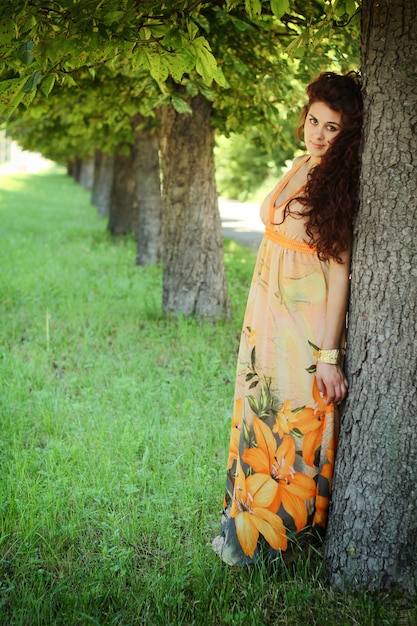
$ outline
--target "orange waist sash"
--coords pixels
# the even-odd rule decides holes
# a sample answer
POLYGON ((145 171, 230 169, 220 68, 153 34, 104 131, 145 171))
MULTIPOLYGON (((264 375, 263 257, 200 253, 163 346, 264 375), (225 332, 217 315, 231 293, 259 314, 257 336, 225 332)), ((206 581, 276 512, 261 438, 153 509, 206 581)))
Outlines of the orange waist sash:
POLYGON ((267 227, 265 231, 265 237, 273 241, 283 247, 299 252, 309 254, 316 254, 316 248, 304 242, 288 238, 274 230, 273 228, 267 227))

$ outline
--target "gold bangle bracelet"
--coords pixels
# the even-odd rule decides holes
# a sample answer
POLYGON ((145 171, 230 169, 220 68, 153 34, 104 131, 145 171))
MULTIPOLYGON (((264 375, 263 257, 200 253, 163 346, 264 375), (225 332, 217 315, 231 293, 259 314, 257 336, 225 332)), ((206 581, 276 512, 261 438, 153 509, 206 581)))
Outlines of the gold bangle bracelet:
POLYGON ((339 361, 340 351, 339 349, 327 350, 321 350, 321 348, 318 352, 318 361, 321 362, 331 364, 338 364, 339 361))

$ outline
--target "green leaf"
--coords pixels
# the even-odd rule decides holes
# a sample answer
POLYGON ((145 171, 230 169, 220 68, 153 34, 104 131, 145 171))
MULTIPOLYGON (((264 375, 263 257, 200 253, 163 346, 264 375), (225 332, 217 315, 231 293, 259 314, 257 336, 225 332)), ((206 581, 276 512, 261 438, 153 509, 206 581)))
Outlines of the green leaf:
POLYGON ((168 67, 164 57, 158 54, 147 54, 148 58, 150 67, 150 71, 152 78, 159 83, 165 82, 168 77, 169 73, 168 67))
POLYGON ((308 344, 314 349, 312 350, 318 351, 320 348, 313 343, 309 340, 308 339, 308 344))
POLYGON ((358 25, 358 30, 360 30, 361 18, 361 11, 359 10, 357 10, 352 17, 351 16, 350 23, 351 27, 358 25))
POLYGON ((201 14, 197 15, 194 19, 195 21, 199 27, 209 33, 211 29, 210 26, 210 22, 206 17, 201 14))
POLYGON ((271 9, 273 13, 276 17, 281 18, 289 9, 289 0, 270 0, 271 8, 271 9))
POLYGON ((269 402, 269 395, 267 387, 263 386, 262 385, 261 391, 261 395, 260 400, 261 408, 264 409, 268 406, 269 402))
POLYGON ((180 49, 187 41, 187 39, 183 37, 183 35, 179 27, 175 24, 168 29, 163 39, 163 45, 168 46, 173 49, 176 50, 180 49))
POLYGON ((187 29, 190 40, 194 40, 198 34, 199 30, 197 25, 194 22, 190 20, 187 24, 187 29))
POLYGON ((352 16, 358 8, 355 0, 346 0, 346 11, 350 17, 351 16, 352 16))
POLYGON ((253 347, 251 354, 251 366, 254 371, 255 371, 256 355, 255 351, 255 347, 253 347))
POLYGON ((12 79, 0 82, 0 110, 5 116, 8 119, 20 103, 25 95, 23 89, 27 77, 12 79))
POLYGON ((117 24, 121 23, 125 17, 125 13, 122 11, 114 10, 116 11, 111 11, 107 12, 104 19, 104 23, 108 25, 117 24))
POLYGON ((34 55, 33 51, 35 46, 32 40, 27 42, 23 43, 18 52, 17 56, 24 64, 28 66, 32 63, 34 59, 34 55))
POLYGON ((10 102, 10 99, 14 97, 22 88, 25 82, 25 78, 14 78, 12 79, 0 81, 0 102, 10 102))
POLYGON ((20 33, 15 37, 29 33, 33 28, 37 26, 37 22, 36 18, 34 14, 27 15, 27 14, 23 12, 22 17, 22 22, 18 25, 16 25, 16 30, 20 33))
MULTIPOLYGON (((204 95, 205 98, 210 101, 214 101, 216 97, 216 89, 203 83, 203 81, 198 81, 200 82, 199 86, 199 90, 202 95, 204 95)), ((223 85, 215 76, 214 80, 221 86, 223 86, 223 85)))
POLYGON ((259 412, 259 406, 257 400, 254 396, 247 396, 248 401, 251 409, 257 416, 259 412))
POLYGON ((32 74, 27 80, 23 88, 23 92, 25 93, 29 93, 36 88, 36 87, 42 78, 42 72, 38 71, 32 74))
POLYGON ((192 115, 192 109, 188 103, 178 94, 174 93, 171 98, 171 100, 172 104, 177 112, 181 114, 186 113, 191 113, 192 115))
POLYGON ((4 18, 0 20, 0 44, 6 44, 11 42, 15 34, 15 27, 13 23, 4 18))
POLYGON ((315 364, 311 365, 310 367, 306 368, 306 371, 309 373, 315 373, 317 368, 315 364))
POLYGON ((62 77, 62 84, 65 85, 72 87, 73 86, 77 86, 77 84, 73 77, 69 74, 64 74, 62 77))
POLYGON ((340 18, 344 16, 346 12, 346 0, 337 0, 334 4, 334 8, 333 9, 335 14, 337 18, 340 18))
POLYGON ((201 88, 201 85, 197 86, 197 84, 193 82, 189 81, 188 81, 185 86, 186 90, 189 95, 193 97, 197 96, 200 91, 200 89, 204 96, 204 92, 201 88))
POLYGON ((217 63, 215 58, 209 49, 206 41, 202 36, 193 41, 196 61, 196 72, 201 75, 206 84, 210 84, 217 74, 217 63))
POLYGON ((51 74, 43 78, 41 85, 42 92, 46 95, 50 94, 52 90, 56 80, 56 75, 52 74, 51 74))
POLYGON ((305 405, 303 405, 303 406, 295 408, 292 412, 292 413, 296 414, 304 410, 305 409, 305 405))
POLYGON ((222 69, 218 66, 217 65, 214 73, 213 78, 217 84, 221 87, 226 87, 227 83, 227 82, 222 70, 222 69))
POLYGON ((261 2, 260 0, 245 0, 245 7, 247 12, 251 18, 257 16, 261 14, 262 7, 261 2))
POLYGON ((150 29, 145 26, 139 29, 139 39, 144 40, 149 40, 151 37, 151 33, 150 29))
POLYGON ((184 74, 184 73, 191 72, 194 66, 194 61, 191 55, 180 52, 179 53, 171 54, 165 56, 165 59, 169 72, 176 82, 180 82, 184 74))
POLYGON ((245 420, 244 420, 242 424, 242 428, 245 442, 247 443, 248 447, 251 447, 251 440, 250 431, 245 420))
POLYGON ((159 39, 165 37, 169 29, 168 25, 164 25, 154 24, 152 25, 147 25, 147 30, 148 28, 151 33, 152 37, 156 38, 154 39, 159 39))

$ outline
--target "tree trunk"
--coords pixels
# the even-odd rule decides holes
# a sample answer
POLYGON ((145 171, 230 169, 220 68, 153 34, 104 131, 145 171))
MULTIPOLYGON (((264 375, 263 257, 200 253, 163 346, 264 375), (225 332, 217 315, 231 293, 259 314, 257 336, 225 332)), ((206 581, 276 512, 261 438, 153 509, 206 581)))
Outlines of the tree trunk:
POLYGON ((80 183, 81 172, 82 166, 82 160, 79 158, 74 158, 68 163, 67 170, 68 175, 69 175, 78 183, 80 183))
POLYGON ((342 421, 340 442, 336 462, 333 501, 328 531, 326 551, 332 585, 337 588, 398 588, 413 590, 417 576, 417 520, 416 516, 417 480, 417 353, 416 349, 417 317, 417 76, 414 70, 417 56, 417 5, 414 0, 363 0, 362 58, 365 102, 364 145, 362 172, 361 207, 355 226, 348 358, 347 362, 350 390, 342 421))
POLYGON ((91 201, 97 208, 98 214, 104 217, 109 217, 110 205, 110 198, 113 176, 113 156, 100 150, 95 150, 94 179, 91 201))
POLYGON ((156 263, 160 260, 161 252, 161 221, 162 205, 159 163, 159 153, 158 138, 145 123, 145 118, 137 115, 132 118, 132 123, 134 131, 134 144, 129 146, 130 153, 126 154, 126 143, 116 151, 113 162, 113 179, 110 197, 110 204, 108 230, 115 235, 133 233, 137 238, 137 248, 136 263, 140 265, 156 263))
POLYGON ((108 229, 112 235, 123 235, 136 232, 138 225, 138 211, 137 180, 138 174, 135 167, 136 152, 133 146, 122 143, 116 150, 113 163, 113 177, 110 198, 110 205, 108 225, 108 229))
POLYGON ((165 312, 182 313, 188 316, 195 314, 199 317, 220 318, 229 314, 229 305, 223 260, 223 245, 214 172, 214 130, 210 124, 211 106, 208 100, 200 95, 190 100, 193 114, 178 114, 170 104, 162 108, 161 115, 161 151, 163 178, 163 256, 164 266, 163 289, 163 307, 165 312))
POLYGON ((159 139, 157 133, 144 124, 145 120, 142 116, 138 115, 133 118, 135 133, 136 167, 138 172, 137 189, 139 208, 139 214, 137 234, 137 244, 136 265, 159 263, 161 256, 162 237, 161 230, 162 204, 159 158, 159 139))
POLYGON ((94 176, 94 156, 87 156, 82 159, 81 163, 81 167, 79 179, 79 183, 87 190, 91 190, 93 186, 94 176))

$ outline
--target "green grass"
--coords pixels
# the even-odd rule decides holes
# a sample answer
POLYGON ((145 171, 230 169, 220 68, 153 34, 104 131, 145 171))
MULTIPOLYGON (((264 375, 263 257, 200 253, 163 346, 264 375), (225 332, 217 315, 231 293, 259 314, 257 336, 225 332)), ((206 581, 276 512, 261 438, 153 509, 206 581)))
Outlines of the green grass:
POLYGON ((0 222, 2 231, 0 293, 1 428, 0 433, 0 623, 7 625, 116 625, 121 626, 182 624, 209 625, 388 625, 417 623, 416 603, 391 596, 340 596, 328 589, 321 555, 313 553, 273 573, 265 567, 236 571, 224 566, 211 550, 210 543, 219 528, 226 464, 236 356, 241 323, 255 253, 227 240, 224 250, 234 314, 229 322, 213 324, 182 318, 164 318, 161 312, 161 268, 134 266, 135 246, 131 239, 112 240, 106 233, 106 223, 89 203, 89 194, 58 170, 36 175, 0 177, 0 222))

